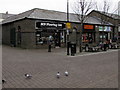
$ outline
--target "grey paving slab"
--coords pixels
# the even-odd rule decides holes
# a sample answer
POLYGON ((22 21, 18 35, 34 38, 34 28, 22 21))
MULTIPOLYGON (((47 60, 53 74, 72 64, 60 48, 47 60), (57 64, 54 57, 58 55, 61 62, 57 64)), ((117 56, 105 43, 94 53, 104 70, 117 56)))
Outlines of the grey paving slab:
POLYGON ((3 84, 3 88, 103 88, 101 87, 108 88, 117 88, 118 86, 118 51, 116 51, 105 53, 96 54, 94 55, 80 56, 78 55, 89 54, 85 52, 81 54, 77 53, 76 57, 72 57, 65 55, 66 51, 65 48, 54 49, 51 53, 47 52, 47 49, 23 49, 6 46, 3 46, 3 50, 2 61, 3 63, 2 68, 2 72, 3 78, 7 79, 7 83, 3 84), (24 74, 28 73, 32 74, 32 78, 29 80, 25 79, 24 74), (56 79, 56 75, 58 71, 59 71, 61 75, 60 79, 56 79), (70 74, 67 78, 64 74, 64 73, 67 69, 70 74))

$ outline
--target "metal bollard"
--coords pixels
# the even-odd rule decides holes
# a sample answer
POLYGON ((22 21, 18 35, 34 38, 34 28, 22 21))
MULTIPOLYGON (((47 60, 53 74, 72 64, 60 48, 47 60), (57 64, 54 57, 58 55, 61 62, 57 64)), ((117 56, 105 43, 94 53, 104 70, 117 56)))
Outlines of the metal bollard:
POLYGON ((108 51, 105 49, 107 48, 105 43, 104 46, 104 51, 108 51))
POLYGON ((48 47, 48 52, 51 52, 51 43, 48 47))
POLYGON ((74 52, 76 55, 77 50, 76 52, 76 44, 74 44, 74 52))
POLYGON ((67 42, 67 55, 69 55, 69 52, 70 42, 67 42))
POLYGON ((75 45, 73 44, 71 44, 71 56, 75 56, 75 45))

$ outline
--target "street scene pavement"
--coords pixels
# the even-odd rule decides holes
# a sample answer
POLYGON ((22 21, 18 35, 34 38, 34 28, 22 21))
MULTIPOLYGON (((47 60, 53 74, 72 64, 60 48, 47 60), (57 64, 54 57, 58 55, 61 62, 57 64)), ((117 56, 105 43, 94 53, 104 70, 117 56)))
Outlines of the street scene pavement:
POLYGON ((88 52, 78 53, 74 56, 67 56, 66 53, 66 48, 55 48, 51 50, 53 51, 49 53, 47 49, 24 49, 7 46, 2 45, 2 50, 2 76, 6 81, 6 83, 2 84, 3 89, 4 88, 118 88, 118 49, 114 50, 110 50, 101 52, 94 53, 88 52), (26 73, 31 74, 32 78, 30 79, 26 79, 24 75, 26 73), (57 72, 60 72, 60 77, 59 80, 56 76, 57 72), (67 70, 69 73, 68 77, 63 73, 67 70))

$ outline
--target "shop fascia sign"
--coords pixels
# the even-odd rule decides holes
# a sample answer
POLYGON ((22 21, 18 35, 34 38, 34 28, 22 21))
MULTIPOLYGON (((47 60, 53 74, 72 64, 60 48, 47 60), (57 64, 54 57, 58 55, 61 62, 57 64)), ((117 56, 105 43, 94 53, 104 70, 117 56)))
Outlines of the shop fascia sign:
POLYGON ((111 31, 111 27, 109 26, 99 26, 99 31, 111 31))
POLYGON ((48 23, 44 22, 40 24, 42 25, 41 26, 54 27, 62 27, 62 24, 55 23, 51 23, 47 22, 48 23))
POLYGON ((63 26, 63 24, 59 23, 47 22, 36 22, 36 27, 39 28, 46 28, 50 27, 57 28, 62 28, 63 26))
POLYGON ((86 25, 88 24, 84 25, 84 29, 87 30, 93 30, 94 28, 94 26, 92 25, 86 25))

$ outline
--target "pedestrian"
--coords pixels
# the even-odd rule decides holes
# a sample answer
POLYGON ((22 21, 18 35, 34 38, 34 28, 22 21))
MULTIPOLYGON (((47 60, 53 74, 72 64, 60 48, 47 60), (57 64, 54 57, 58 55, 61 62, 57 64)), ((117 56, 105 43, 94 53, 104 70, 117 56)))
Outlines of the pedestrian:
POLYGON ((51 52, 51 47, 53 39, 54 38, 50 35, 48 38, 48 52, 51 52))
POLYGON ((109 40, 106 40, 106 48, 108 51, 109 47, 109 40))
POLYGON ((107 45, 105 40, 103 43, 104 47, 104 51, 108 50, 107 49, 107 45))

